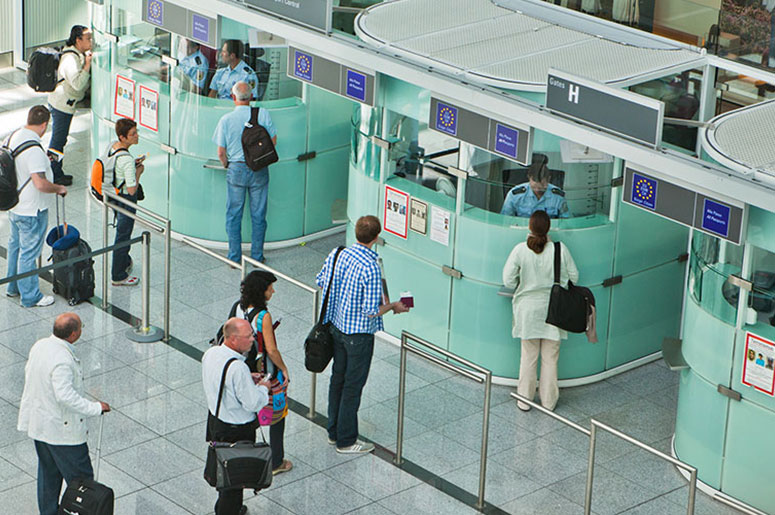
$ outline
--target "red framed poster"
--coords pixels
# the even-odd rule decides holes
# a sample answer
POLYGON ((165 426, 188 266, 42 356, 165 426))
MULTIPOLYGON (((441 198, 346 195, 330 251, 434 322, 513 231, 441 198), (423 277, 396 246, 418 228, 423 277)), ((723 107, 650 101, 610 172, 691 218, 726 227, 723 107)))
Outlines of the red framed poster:
POLYGON ((385 231, 395 235, 403 239, 407 239, 408 223, 408 207, 410 195, 406 193, 386 185, 385 189, 384 210, 383 223, 385 231))
POLYGON ((114 114, 123 117, 135 120, 135 81, 118 74, 115 81, 114 104, 114 114))
POLYGON ((752 387, 770 396, 775 396, 775 342, 771 341, 749 332, 746 332, 746 343, 743 361, 743 371, 741 381, 744 385, 752 387))
POLYGON ((158 133, 159 93, 140 84, 139 91, 139 124, 144 127, 158 133))

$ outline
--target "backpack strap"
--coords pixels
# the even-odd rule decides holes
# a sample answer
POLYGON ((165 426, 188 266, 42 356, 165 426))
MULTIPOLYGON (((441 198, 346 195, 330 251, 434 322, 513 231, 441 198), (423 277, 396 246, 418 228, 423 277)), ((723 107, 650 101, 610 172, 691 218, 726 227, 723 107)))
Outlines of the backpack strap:
POLYGON ((331 288, 334 278, 335 265, 341 252, 345 247, 339 246, 336 251, 332 264, 329 280, 326 290, 320 316, 319 319, 322 321, 325 317, 327 310, 328 302, 330 294, 331 288))
POLYGON ((250 126, 253 127, 257 125, 258 125, 258 120, 260 108, 258 107, 251 107, 251 116, 249 122, 250 126))
POLYGON ((217 420, 218 416, 221 404, 224 386, 225 384, 226 376, 228 369, 232 362, 237 361, 237 357, 233 357, 228 360, 225 365, 222 374, 220 382, 219 391, 217 401, 216 411, 214 415, 217 420))
POLYGON ((126 183, 125 179, 118 187, 116 184, 116 175, 115 170, 117 158, 123 153, 126 153, 131 159, 131 154, 127 149, 121 148, 117 149, 113 149, 111 144, 108 148, 107 154, 107 158, 113 160, 112 167, 113 172, 112 175, 112 179, 111 183, 116 190, 121 190, 126 183))
POLYGON ((554 242, 554 247, 555 251, 554 256, 554 283, 559 285, 560 281, 561 257, 561 242, 554 242))
MULTIPOLYGON (((21 154, 25 151, 33 147, 37 147, 43 150, 42 145, 38 142, 33 140, 29 140, 22 143, 15 148, 11 153, 12 157, 14 160, 21 154)), ((27 178, 27 179, 21 187, 17 190, 17 194, 20 194, 24 189, 31 181, 31 176, 27 178)), ((9 147, 10 141, 13 136, 18 130, 14 131, 7 139, 6 146, 9 147)))

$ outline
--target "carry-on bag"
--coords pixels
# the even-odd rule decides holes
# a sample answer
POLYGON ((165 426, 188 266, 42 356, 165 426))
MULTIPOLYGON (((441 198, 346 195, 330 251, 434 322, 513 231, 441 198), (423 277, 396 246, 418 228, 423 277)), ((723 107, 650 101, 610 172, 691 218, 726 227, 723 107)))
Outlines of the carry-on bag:
MULTIPOLYGON (((232 443, 212 441, 208 447, 208 451, 204 473, 205 480, 212 486, 219 490, 240 489, 252 489, 256 491, 266 488, 272 484, 272 454, 271 449, 264 439, 261 432, 263 441, 259 443, 248 441, 243 441, 232 443)), ((225 364, 220 383, 218 398, 214 420, 218 419, 225 381, 228 368, 238 358, 231 358, 225 364)))
POLYGON ((324 323, 326 313, 332 284, 334 279, 334 273, 336 262, 340 254, 344 247, 340 246, 337 250, 333 260, 329 279, 320 315, 318 321, 313 327, 307 337, 304 344, 305 356, 305 368, 309 371, 315 373, 321 373, 327 367, 333 356, 333 338, 330 332, 330 322, 324 323))
POLYGON ((259 171, 278 161, 279 159, 271 136, 265 128, 258 123, 259 107, 252 107, 250 120, 245 124, 241 138, 245 162, 250 169, 254 171, 259 171))
MULTIPOLYGON (((71 306, 89 299, 94 295, 95 286, 94 261, 91 257, 64 267, 54 269, 53 292, 64 297, 71 306)), ((59 213, 59 195, 57 195, 56 211, 57 221, 57 226, 51 229, 46 239, 47 243, 52 247, 52 257, 54 264, 67 260, 90 254, 92 250, 88 243, 81 239, 78 230, 66 222, 64 200, 62 198, 62 214, 63 222, 60 226, 59 213)))
POLYGON ((99 467, 101 456, 101 445, 104 419, 101 414, 100 419, 94 479, 77 479, 69 482, 60 504, 58 514, 63 515, 112 515, 114 511, 114 491, 105 485, 98 482, 99 474, 99 467))
POLYGON ((554 242, 554 283, 552 287, 547 315, 545 322, 567 331, 575 333, 582 333, 586 331, 588 316, 590 309, 590 302, 587 298, 592 297, 592 305, 594 303, 591 291, 587 288, 574 285, 569 279, 567 289, 562 287, 560 283, 561 251, 561 242, 554 242))

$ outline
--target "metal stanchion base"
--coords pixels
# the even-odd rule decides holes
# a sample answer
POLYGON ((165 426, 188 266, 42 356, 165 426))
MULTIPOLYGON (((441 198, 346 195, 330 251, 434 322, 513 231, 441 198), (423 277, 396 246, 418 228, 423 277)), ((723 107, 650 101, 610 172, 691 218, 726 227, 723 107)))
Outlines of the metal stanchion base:
POLYGON ((124 333, 129 340, 139 343, 149 343, 161 341, 164 335, 164 331, 157 327, 153 326, 148 326, 147 330, 143 330, 141 327, 131 328, 124 333))

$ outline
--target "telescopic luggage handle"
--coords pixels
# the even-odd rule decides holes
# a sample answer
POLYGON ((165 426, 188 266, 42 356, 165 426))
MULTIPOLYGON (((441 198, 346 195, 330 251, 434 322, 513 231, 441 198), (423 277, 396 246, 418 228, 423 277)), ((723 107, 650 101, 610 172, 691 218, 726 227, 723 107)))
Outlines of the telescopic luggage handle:
POLYGON ((94 480, 98 481, 99 477, 99 473, 101 457, 102 439, 103 430, 104 424, 104 413, 101 413, 99 417, 99 425, 97 443, 96 454, 96 458, 94 470, 94 480))

